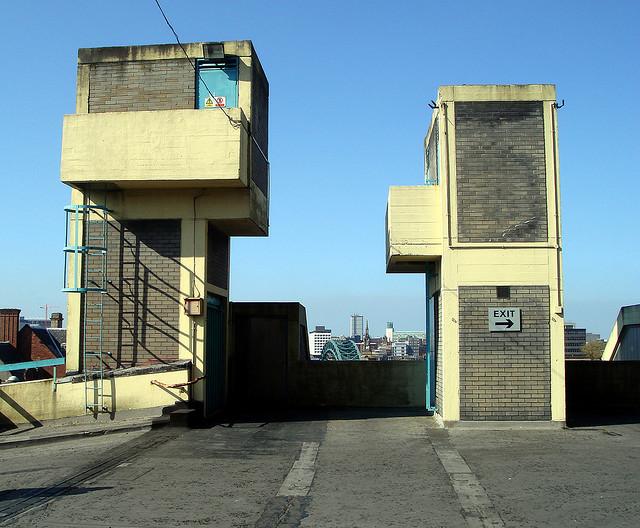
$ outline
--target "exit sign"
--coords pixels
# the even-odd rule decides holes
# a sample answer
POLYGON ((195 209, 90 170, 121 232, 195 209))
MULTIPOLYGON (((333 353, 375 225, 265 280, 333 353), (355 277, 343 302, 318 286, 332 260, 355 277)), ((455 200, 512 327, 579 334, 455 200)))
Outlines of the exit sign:
POLYGON ((520 308, 508 307, 493 307, 488 309, 488 326, 490 332, 512 332, 521 331, 521 312, 520 308))

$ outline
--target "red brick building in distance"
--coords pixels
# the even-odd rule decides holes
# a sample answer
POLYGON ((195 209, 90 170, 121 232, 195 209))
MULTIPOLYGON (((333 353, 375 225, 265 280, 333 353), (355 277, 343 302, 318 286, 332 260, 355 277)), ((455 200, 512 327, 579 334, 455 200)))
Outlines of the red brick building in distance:
MULTIPOLYGON (((20 309, 0 309, 0 364, 9 364, 65 357, 66 339, 66 329, 62 328, 62 314, 57 313, 51 314, 51 324, 50 328, 39 327, 26 324, 20 329, 20 309)), ((18 370, 7 372, 0 372, 0 382, 5 382, 9 377, 14 376, 20 381, 26 381, 53 378, 53 367, 42 367, 18 370)), ((57 369, 57 376, 65 376, 65 365, 59 365, 57 369)))

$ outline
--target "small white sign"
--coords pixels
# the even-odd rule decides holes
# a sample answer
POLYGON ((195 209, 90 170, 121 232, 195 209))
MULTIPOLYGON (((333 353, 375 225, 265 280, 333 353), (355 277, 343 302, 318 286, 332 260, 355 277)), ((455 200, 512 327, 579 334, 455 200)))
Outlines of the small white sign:
POLYGON ((521 312, 520 308, 508 307, 493 307, 488 309, 488 324, 490 332, 508 332, 521 331, 521 312))
POLYGON ((226 96, 214 96, 214 98, 210 95, 205 98, 204 104, 205 108, 220 107, 226 107, 226 96))

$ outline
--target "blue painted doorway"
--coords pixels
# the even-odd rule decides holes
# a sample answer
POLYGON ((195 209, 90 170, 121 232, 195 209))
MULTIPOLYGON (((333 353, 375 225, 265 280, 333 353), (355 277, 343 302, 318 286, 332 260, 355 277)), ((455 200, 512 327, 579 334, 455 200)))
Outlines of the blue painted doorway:
POLYGON ((206 344, 205 369, 205 414, 210 416, 224 407, 226 370, 225 353, 226 334, 225 330, 226 322, 225 310, 226 300, 221 297, 209 294, 207 300, 206 344))
POLYGON ((203 62, 198 62, 198 66, 197 108, 204 109, 224 107, 222 108, 232 108, 238 106, 238 66, 237 61, 213 62, 203 62))

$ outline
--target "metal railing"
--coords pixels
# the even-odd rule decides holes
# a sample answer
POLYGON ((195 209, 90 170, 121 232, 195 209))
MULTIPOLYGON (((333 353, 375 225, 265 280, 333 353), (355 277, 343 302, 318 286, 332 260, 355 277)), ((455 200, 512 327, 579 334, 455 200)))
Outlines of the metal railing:
POLYGON ((38 360, 0 365, 0 372, 9 372, 34 368, 49 367, 53 366, 53 378, 52 391, 56 392, 57 376, 57 366, 64 365, 67 360, 64 358, 51 358, 53 359, 38 360))

